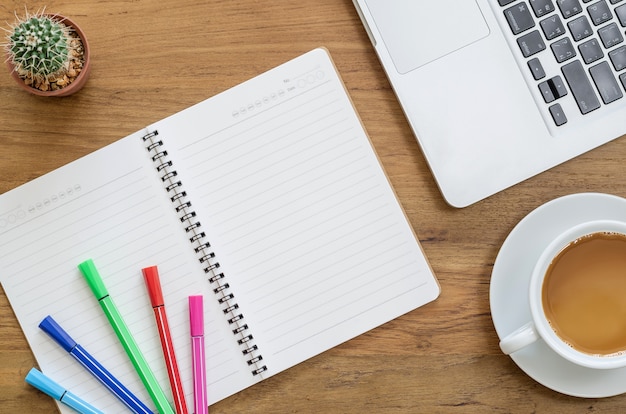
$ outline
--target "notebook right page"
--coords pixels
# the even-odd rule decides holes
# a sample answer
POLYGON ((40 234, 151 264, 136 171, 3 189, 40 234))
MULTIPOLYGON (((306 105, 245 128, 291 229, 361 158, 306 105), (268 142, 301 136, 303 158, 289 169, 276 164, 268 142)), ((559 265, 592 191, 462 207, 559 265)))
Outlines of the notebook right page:
POLYGON ((219 262, 263 357, 270 376, 435 299, 440 290, 417 240, 399 204, 341 81, 326 50, 316 49, 154 127, 158 129, 178 163, 177 169, 219 262), (175 142, 166 141, 175 135, 175 142))

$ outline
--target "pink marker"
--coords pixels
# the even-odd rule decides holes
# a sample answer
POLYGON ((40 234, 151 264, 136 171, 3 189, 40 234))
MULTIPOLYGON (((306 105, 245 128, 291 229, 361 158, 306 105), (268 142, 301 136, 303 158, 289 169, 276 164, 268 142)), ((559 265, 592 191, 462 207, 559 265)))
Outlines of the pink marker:
POLYGON ((204 334, 203 301, 202 295, 189 296, 190 331, 191 335, 193 375, 194 391, 194 414, 208 414, 208 408, 207 391, 204 334))

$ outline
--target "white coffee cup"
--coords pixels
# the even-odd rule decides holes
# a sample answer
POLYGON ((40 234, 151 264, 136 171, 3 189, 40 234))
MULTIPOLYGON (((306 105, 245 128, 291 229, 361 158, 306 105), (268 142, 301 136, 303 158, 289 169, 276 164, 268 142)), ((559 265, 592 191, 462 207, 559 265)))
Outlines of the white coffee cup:
POLYGON ((539 340, 543 340, 551 349, 564 358, 580 366, 598 369, 606 369, 617 368, 626 366, 626 352, 619 352, 608 355, 595 355, 577 350, 558 336, 551 326, 544 312, 542 297, 543 284, 547 271, 553 260, 561 251, 572 243, 588 235, 601 232, 618 233, 626 236, 626 222, 607 220, 600 220, 582 223, 566 230, 551 241, 539 257, 532 272, 529 285, 528 296, 532 319, 505 337, 500 342, 500 347, 505 354, 511 354, 539 340))

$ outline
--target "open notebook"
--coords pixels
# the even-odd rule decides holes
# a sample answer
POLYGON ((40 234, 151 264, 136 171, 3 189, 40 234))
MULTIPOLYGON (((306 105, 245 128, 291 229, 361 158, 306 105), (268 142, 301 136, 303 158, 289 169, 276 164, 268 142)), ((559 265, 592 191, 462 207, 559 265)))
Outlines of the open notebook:
POLYGON ((40 321, 50 313, 79 343, 151 407, 152 403, 76 265, 91 257, 162 386, 171 396, 153 313, 140 269, 158 265, 173 338, 188 400, 192 402, 191 365, 187 296, 201 294, 205 296, 205 327, 209 398, 211 404, 437 298, 440 289, 437 283, 326 50, 316 49, 0 196, 0 279, 42 371, 105 412, 121 412, 124 407, 37 327, 40 321), (240 345, 237 341, 250 335, 254 338, 240 345))

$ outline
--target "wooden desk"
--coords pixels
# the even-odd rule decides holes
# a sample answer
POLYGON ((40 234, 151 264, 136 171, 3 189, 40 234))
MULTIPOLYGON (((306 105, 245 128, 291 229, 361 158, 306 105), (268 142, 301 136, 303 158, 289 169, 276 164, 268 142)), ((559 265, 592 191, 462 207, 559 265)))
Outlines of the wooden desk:
MULTIPOLYGON (((49 3, 48 12, 59 12, 75 18, 88 34, 93 50, 93 72, 85 89, 71 98, 40 99, 19 90, 6 72, 0 75, 0 192, 6 191, 110 143, 153 122, 185 108, 322 44, 330 50, 378 153, 441 284, 442 296, 436 301, 212 406, 211 413, 285 412, 373 412, 469 413, 474 412, 619 412, 626 406, 626 396, 598 399, 582 399, 561 395, 536 383, 500 352, 489 309, 489 281, 498 249, 514 225, 534 208, 561 195, 587 191, 604 192, 626 197, 626 136, 461 211, 447 206, 440 195, 350 0, 318 0, 311 2, 256 0, 179 0, 172 2, 152 0, 83 2, 60 0, 49 3)), ((0 413, 31 412, 56 412, 52 400, 23 383, 24 374, 36 363, 2 290, 0 292, 0 413)), ((23 2, 15 0, 0 4, 0 22, 13 20, 13 10, 23 11, 23 2)), ((31 11, 38 8, 32 0, 27 2, 31 11)))

